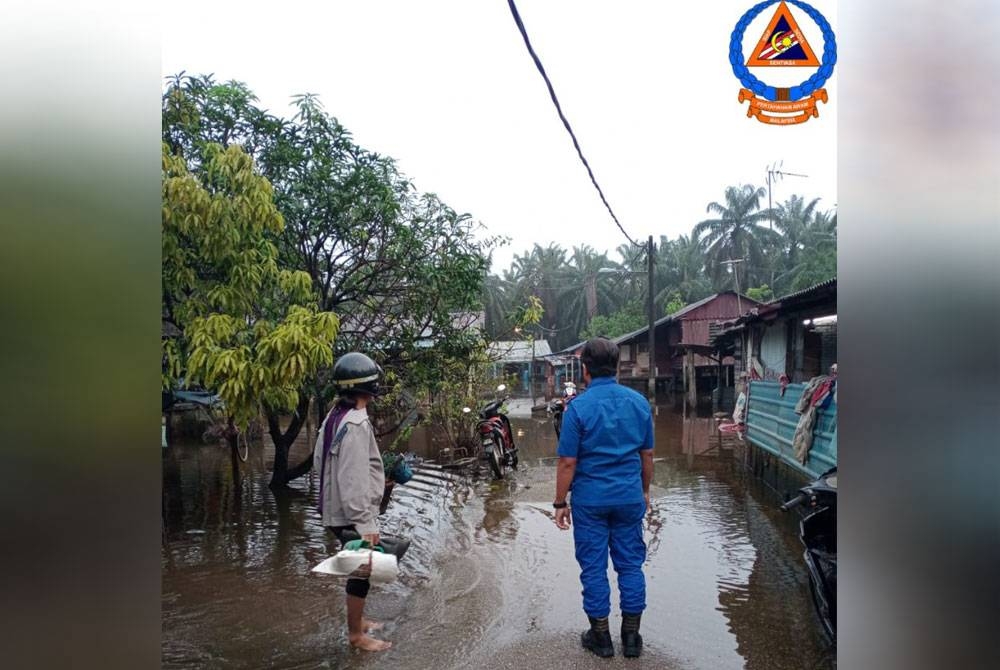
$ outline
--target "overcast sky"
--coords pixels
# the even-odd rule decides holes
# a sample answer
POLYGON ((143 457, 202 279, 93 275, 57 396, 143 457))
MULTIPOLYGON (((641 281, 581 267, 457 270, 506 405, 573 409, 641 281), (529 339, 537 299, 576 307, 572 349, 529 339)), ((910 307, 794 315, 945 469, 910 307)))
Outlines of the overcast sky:
MULTIPOLYGON (((495 273, 535 243, 586 244, 610 252, 626 240, 607 213, 574 150, 503 0, 368 0, 364 2, 195 2, 175 0, 163 14, 162 73, 215 73, 217 80, 244 80, 273 114, 286 115, 292 94, 314 92, 363 147, 394 157, 420 190, 434 192, 456 210, 472 214, 489 232, 513 238, 495 257, 495 273)), ((836 144, 837 74, 825 85, 831 100, 820 108, 820 118, 795 127, 768 126, 746 117, 746 105, 736 102, 740 85, 727 62, 730 34, 751 1, 715 0, 709 3, 560 0, 519 0, 518 9, 589 163, 621 223, 634 239, 685 234, 706 215, 706 204, 723 198, 725 186, 744 183, 766 184, 766 165, 783 160, 785 171, 807 174, 808 178, 789 177, 772 187, 776 203, 793 193, 821 198, 820 208, 832 208, 837 202, 836 144)), ((813 68, 782 68, 753 72, 770 85, 793 85, 810 77, 813 68)), ((791 10, 818 58, 822 58, 823 38, 813 22, 793 5, 791 10)), ((744 34, 744 50, 749 54, 778 5, 760 14, 744 34)), ((817 0, 812 3, 837 30, 836 3, 817 0)))

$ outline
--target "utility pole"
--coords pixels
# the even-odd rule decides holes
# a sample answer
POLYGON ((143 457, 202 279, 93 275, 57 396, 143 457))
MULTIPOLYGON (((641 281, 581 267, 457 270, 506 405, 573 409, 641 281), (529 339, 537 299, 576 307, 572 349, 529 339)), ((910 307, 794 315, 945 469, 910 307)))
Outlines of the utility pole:
POLYGON ((648 346, 649 362, 648 385, 647 393, 649 398, 655 400, 656 382, 655 333, 654 290, 654 273, 655 261, 653 236, 649 234, 647 251, 648 271, 648 294, 647 298, 648 320, 648 346))
POLYGON ((597 311, 596 275, 597 274, 590 274, 585 281, 585 293, 587 312, 588 323, 596 315, 597 311))
POLYGON ((732 259, 721 262, 726 264, 734 275, 738 308, 738 316, 742 316, 743 312, 742 311, 738 273, 738 269, 734 266, 745 261, 742 257, 741 259, 732 259))
POLYGON ((529 385, 532 407, 534 404, 534 384, 533 379, 534 375, 535 353, 535 341, 534 334, 530 334, 532 348, 531 359, 529 365, 529 385))

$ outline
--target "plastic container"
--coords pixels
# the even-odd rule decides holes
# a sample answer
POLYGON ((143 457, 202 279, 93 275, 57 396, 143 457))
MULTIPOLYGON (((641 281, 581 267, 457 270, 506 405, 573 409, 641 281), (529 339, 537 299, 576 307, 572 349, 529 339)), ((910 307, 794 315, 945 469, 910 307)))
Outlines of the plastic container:
POLYGON ((373 583, 388 583, 396 580, 398 576, 398 563, 395 555, 372 549, 344 549, 312 568, 312 572, 343 577, 349 577, 359 568, 367 565, 371 559, 371 574, 368 579, 373 583))

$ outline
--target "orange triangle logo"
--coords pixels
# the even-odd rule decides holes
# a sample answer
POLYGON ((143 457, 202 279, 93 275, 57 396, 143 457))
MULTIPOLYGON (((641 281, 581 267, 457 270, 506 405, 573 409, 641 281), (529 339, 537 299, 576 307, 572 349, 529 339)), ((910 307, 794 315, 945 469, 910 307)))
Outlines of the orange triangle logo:
POLYGON ((762 36, 752 52, 746 64, 748 67, 759 66, 780 66, 819 67, 820 63, 805 38, 785 2, 782 0, 762 36))

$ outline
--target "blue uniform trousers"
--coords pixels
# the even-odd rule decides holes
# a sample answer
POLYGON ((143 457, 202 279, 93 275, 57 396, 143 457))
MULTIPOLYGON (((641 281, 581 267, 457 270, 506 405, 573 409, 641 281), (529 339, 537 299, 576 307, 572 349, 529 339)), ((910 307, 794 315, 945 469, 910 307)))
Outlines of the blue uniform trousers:
POLYGON ((608 617, 610 610, 610 589, 607 577, 607 563, 609 552, 618 577, 621 611, 632 614, 641 613, 645 608, 645 580, 641 567, 646 557, 646 547, 643 537, 642 520, 645 513, 645 502, 624 505, 604 506, 572 505, 572 516, 576 558, 580 566, 584 609, 587 615, 596 618, 608 617))

